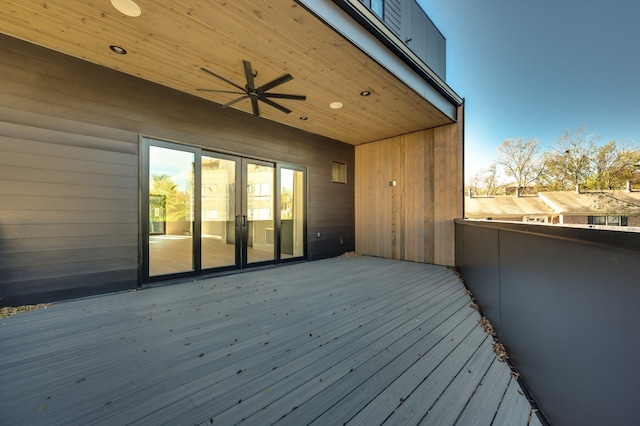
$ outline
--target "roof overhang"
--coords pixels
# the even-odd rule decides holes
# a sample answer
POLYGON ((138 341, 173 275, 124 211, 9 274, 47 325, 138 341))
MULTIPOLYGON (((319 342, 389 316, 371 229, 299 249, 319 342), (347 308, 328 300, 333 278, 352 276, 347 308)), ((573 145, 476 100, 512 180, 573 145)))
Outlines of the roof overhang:
MULTIPOLYGON (((452 123, 457 120, 456 111, 462 100, 396 39, 386 37, 385 27, 357 7, 358 2, 334 2, 318 0, 230 1, 195 2, 170 0, 136 1, 143 11, 139 17, 128 17, 117 11, 109 1, 71 0, 60 2, 1 1, 0 6, 0 32, 44 47, 211 101, 212 111, 239 96, 229 93, 205 92, 197 89, 235 90, 233 86, 201 70, 205 68, 241 86, 246 83, 242 60, 248 60, 256 72, 256 85, 264 84, 288 73, 294 78, 278 87, 276 92, 306 95, 306 101, 273 99, 292 111, 288 114, 265 104, 260 104, 260 115, 269 120, 355 145, 452 123), (109 46, 119 46, 127 51, 124 55, 112 52, 109 46), (333 102, 341 102, 344 107, 334 110, 328 106, 333 102), (363 19, 378 29, 377 33, 363 24, 363 19), (363 91, 371 92, 369 96, 360 96, 363 91)), ((252 113, 251 101, 245 99, 228 107, 252 113)))

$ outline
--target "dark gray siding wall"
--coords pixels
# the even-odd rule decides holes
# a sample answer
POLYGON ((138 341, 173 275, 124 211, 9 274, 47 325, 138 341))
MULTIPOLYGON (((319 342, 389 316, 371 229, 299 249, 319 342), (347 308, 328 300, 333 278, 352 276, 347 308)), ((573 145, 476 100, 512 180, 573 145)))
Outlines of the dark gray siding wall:
POLYGON ((393 32, 399 37, 401 36, 402 20, 402 0, 386 0, 384 4, 384 21, 393 32))
POLYGON ((140 134, 251 157, 308 167, 308 258, 312 260, 334 256, 354 249, 354 191, 353 183, 354 147, 229 109, 222 109, 209 102, 4 36, 0 36, 0 222, 0 305, 45 301, 135 287, 137 283, 138 248, 138 139, 140 134), (348 184, 332 183, 332 161, 347 163, 348 184))
POLYGON ((0 122, 0 296, 4 305, 33 293, 48 293, 47 298, 65 297, 135 286, 137 255, 138 158, 136 145, 103 138, 0 122), (91 292, 82 291, 87 284, 91 284, 91 292))

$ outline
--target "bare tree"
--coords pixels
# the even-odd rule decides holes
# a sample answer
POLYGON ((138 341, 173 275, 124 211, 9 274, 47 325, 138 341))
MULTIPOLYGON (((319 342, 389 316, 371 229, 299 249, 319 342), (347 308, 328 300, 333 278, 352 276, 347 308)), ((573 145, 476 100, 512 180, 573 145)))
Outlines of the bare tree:
POLYGON ((516 139, 507 139, 498 148, 498 157, 497 164, 503 167, 505 172, 509 177, 513 178, 519 190, 523 190, 536 181, 543 171, 543 164, 540 158, 539 151, 540 143, 538 139, 533 138, 523 142, 522 138, 516 139))
POLYGON ((583 184, 592 171, 593 164, 592 159, 596 149, 596 145, 600 138, 599 136, 587 131, 583 126, 572 132, 565 130, 560 138, 556 140, 556 154, 554 160, 556 164, 556 170, 564 176, 557 176, 563 183, 564 189, 569 189, 578 188, 578 185, 583 184), (572 188, 566 188, 567 183, 572 188))
POLYGON ((490 196, 493 195, 497 195, 500 185, 497 165, 494 161, 488 168, 484 169, 485 168, 480 169, 477 173, 472 176, 468 184, 468 190, 471 190, 473 194, 490 196))

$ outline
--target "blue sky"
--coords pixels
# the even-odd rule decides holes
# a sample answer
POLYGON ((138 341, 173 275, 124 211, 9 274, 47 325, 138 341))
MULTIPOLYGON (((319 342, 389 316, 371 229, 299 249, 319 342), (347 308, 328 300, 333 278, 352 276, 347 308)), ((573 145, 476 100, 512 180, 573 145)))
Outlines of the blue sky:
POLYGON ((497 156, 497 148, 506 138, 538 138, 544 147, 551 146, 564 130, 572 131, 582 126, 601 136, 601 144, 612 140, 636 144, 640 141, 640 2, 636 0, 540 0, 536 1, 500 0, 417 0, 447 40, 447 82, 466 102, 465 176, 469 177, 481 167, 487 167, 497 156))

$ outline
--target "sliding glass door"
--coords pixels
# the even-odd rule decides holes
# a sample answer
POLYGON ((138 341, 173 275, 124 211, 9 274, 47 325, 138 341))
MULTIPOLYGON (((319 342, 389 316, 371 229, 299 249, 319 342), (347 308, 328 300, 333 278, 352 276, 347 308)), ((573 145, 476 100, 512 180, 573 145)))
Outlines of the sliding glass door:
POLYGON ((243 160, 243 172, 244 184, 242 196, 243 201, 242 206, 242 267, 254 263, 273 262, 275 258, 275 184, 275 167, 272 163, 259 162, 252 160, 243 160))
POLYGON ((194 177, 195 154, 191 152, 178 150, 157 146, 151 146, 149 150, 150 165, 148 182, 149 186, 148 263, 150 275, 163 275, 194 271, 194 246, 193 242, 194 232, 193 224, 194 210, 194 177))
POLYGON ((305 221, 306 214, 305 207, 305 174, 303 169, 289 166, 279 166, 280 188, 280 247, 279 251, 281 260, 294 259, 304 257, 305 249, 305 238, 306 234, 305 221))
POLYGON ((255 265, 265 265, 305 256, 304 169, 277 166, 273 163, 216 153, 172 143, 143 138, 143 161, 145 172, 142 189, 146 203, 142 210, 149 213, 148 220, 142 216, 142 255, 141 279, 145 281, 165 276, 198 274, 207 271, 244 268, 255 265))
POLYGON ((201 176, 201 255, 202 259, 201 264, 202 269, 207 269, 234 266, 237 264, 236 253, 237 232, 236 227, 236 217, 239 213, 239 200, 236 195, 239 178, 239 159, 232 157, 207 153, 202 155, 201 176))

